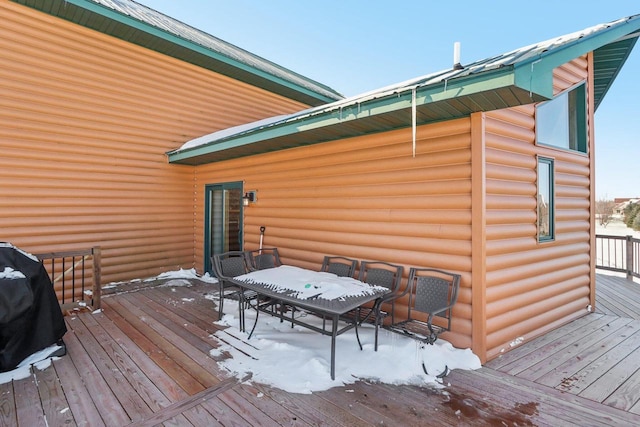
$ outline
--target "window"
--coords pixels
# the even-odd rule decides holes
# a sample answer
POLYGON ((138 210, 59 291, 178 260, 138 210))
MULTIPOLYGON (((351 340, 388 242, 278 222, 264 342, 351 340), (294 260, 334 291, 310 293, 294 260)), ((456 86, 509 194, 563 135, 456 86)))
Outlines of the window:
POLYGON ((537 205, 538 241, 543 241, 554 240, 554 160, 549 158, 538 157, 538 186, 537 205))
POLYGON ((536 132, 538 144, 587 153, 587 131, 586 126, 587 120, 586 93, 585 84, 580 84, 572 89, 561 93, 553 99, 539 105, 536 110, 536 132))

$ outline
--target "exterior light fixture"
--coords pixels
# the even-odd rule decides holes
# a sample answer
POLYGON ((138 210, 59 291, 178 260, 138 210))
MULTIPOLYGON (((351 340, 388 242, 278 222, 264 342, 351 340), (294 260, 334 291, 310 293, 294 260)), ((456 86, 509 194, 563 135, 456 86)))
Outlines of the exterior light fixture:
POLYGON ((251 191, 247 191, 244 195, 242 199, 243 203, 243 206, 249 206, 250 203, 255 203, 257 200, 257 191, 253 190, 251 191))

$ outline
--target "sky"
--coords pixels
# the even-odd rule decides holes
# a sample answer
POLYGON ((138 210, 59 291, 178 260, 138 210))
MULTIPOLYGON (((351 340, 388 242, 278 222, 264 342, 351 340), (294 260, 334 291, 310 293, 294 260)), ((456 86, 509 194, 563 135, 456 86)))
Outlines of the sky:
MULTIPOLYGON (((348 97, 449 68, 453 65, 453 47, 455 42, 461 42, 461 64, 476 61, 603 23, 640 13, 640 4, 635 0, 542 0, 526 3, 501 0, 480 1, 380 0, 329 0, 318 2, 291 0, 138 0, 143 4, 228 42, 330 87, 348 97)), ((640 45, 637 45, 596 112, 596 196, 598 200, 622 197, 640 197, 640 86, 636 77, 640 75, 640 45)))

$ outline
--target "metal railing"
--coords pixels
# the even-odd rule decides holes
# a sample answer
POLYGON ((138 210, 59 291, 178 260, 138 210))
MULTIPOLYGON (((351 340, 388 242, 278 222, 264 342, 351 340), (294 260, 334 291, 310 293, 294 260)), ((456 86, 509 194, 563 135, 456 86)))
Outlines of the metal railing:
POLYGON ((101 268, 101 251, 99 246, 83 250, 34 254, 43 264, 49 275, 62 310, 66 311, 81 308, 89 308, 94 311, 100 308, 101 288, 100 282, 101 268))
POLYGON ((625 236, 606 235, 596 234, 596 268, 612 271, 626 273, 627 279, 631 280, 635 277, 640 278, 640 240, 629 235, 625 236))

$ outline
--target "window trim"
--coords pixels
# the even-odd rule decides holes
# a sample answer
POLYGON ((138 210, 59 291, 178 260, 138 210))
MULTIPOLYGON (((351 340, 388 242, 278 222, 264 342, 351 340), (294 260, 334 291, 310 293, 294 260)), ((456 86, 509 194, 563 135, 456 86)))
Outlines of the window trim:
POLYGON ((536 145, 542 146, 574 153, 579 154, 588 155, 589 151, 588 118, 587 86, 584 80, 555 95, 553 99, 537 104, 535 108, 536 112, 535 117, 535 141, 536 145), (540 136, 543 132, 540 128, 541 123, 539 110, 549 106, 553 105, 554 101, 559 102, 562 98, 566 98, 567 106, 566 112, 568 121, 566 130, 568 146, 556 145, 552 143, 541 141, 540 136), (572 94, 576 94, 579 90, 581 96, 576 96, 575 101, 576 108, 572 111, 570 107, 571 105, 572 94), (571 148, 572 134, 576 134, 575 139, 576 148, 571 148), (584 114, 575 114, 581 110, 584 114))
POLYGON ((538 242, 541 243, 553 241, 555 240, 555 159, 544 156, 537 156, 537 160, 536 205, 536 223, 538 242), (548 222, 549 227, 548 234, 541 234, 540 201, 541 187, 542 183, 540 165, 543 164, 548 165, 549 169, 548 180, 548 191, 549 195, 548 199, 548 222))

